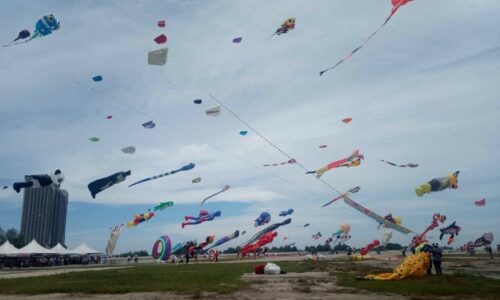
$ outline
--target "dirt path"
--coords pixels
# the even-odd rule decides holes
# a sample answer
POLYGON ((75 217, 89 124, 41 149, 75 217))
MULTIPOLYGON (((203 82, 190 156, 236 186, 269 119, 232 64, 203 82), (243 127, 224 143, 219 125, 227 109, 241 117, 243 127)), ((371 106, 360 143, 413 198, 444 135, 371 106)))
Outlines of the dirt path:
POLYGON ((68 273, 72 272, 93 271, 98 271, 114 269, 130 268, 127 266, 123 266, 121 267, 97 267, 91 268, 93 267, 75 268, 62 268, 52 269, 48 268, 42 269, 15 271, 11 271, 0 273, 0 279, 6 279, 17 278, 30 277, 47 276, 68 273))

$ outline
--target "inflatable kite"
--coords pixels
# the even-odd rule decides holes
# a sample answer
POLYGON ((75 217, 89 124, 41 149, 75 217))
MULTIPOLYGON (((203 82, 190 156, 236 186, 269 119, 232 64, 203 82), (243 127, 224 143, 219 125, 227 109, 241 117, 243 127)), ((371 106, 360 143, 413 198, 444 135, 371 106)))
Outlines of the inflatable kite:
MULTIPOLYGON (((395 217, 395 219, 392 215, 392 213, 390 213, 384 217, 385 220, 394 224, 401 225, 402 221, 401 217, 395 217)), ((387 227, 384 222, 380 222, 378 228, 376 229, 380 229, 383 225, 383 227, 387 228, 387 227)))
POLYGON ((215 196, 227 191, 227 189, 228 191, 230 187, 229 185, 225 185, 221 190, 203 199, 200 205, 201 206, 209 199, 213 197, 215 197, 215 196))
POLYGON ((285 20, 282 24, 271 37, 275 35, 279 35, 287 33, 289 31, 294 29, 295 27, 296 18, 294 18, 292 17, 285 20))
POLYGON ((161 20, 159 21, 158 22, 158 27, 164 28, 166 25, 166 24, 165 20, 161 20))
POLYGON ((114 185, 119 183, 125 181, 126 177, 131 175, 131 170, 124 172, 118 172, 112 175, 94 181, 88 184, 88 188, 94 200, 96 195, 104 190, 109 188, 114 185))
POLYGON ((243 130, 239 132, 240 135, 245 136, 249 133, 247 132, 249 131, 243 130))
POLYGON ((267 244, 271 243, 278 234, 276 231, 271 231, 261 236, 256 242, 252 243, 250 243, 242 247, 239 253, 243 258, 251 252, 255 253, 258 249, 267 244))
POLYGON ((446 235, 450 235, 449 239, 448 240, 448 244, 450 244, 454 241, 454 237, 458 235, 461 230, 461 227, 455 224, 457 223, 455 221, 448 226, 440 229, 440 235, 439 239, 442 240, 443 236, 446 235))
POLYGON ((122 152, 126 154, 131 154, 135 153, 136 149, 134 146, 127 146, 129 147, 125 147, 121 149, 122 152))
POLYGON ((430 225, 425 229, 423 233, 413 238, 410 244, 410 246, 414 248, 420 245, 426 241, 426 237, 428 233, 439 226, 439 223, 443 224, 446 220, 446 216, 438 213, 433 214, 433 219, 430 225))
POLYGON ((148 122, 142 124, 143 127, 147 129, 150 129, 155 128, 156 125, 157 124, 152 121, 148 121, 148 122))
POLYGON ((294 159, 291 159, 285 162, 269 164, 262 165, 265 167, 274 166, 279 166, 287 164, 294 164, 298 162, 294 159))
POLYGON ((379 246, 380 245, 380 241, 378 240, 373 240, 371 243, 364 247, 360 250, 360 254, 363 256, 365 255, 371 250, 379 246))
POLYGON ((201 104, 202 103, 202 99, 197 99, 193 100, 194 104, 201 104))
POLYGON ((168 48, 165 47, 148 53, 148 64, 151 65, 159 65, 157 66, 165 65, 165 64, 167 60, 168 48))
POLYGON ((283 222, 270 225, 259 232, 257 233, 245 243, 242 245, 245 245, 253 243, 256 241, 265 234, 275 230, 282 226, 287 225, 291 223, 291 218, 289 218, 283 221, 283 222))
POLYGON ((494 237, 493 233, 489 232, 484 234, 479 238, 474 241, 473 246, 473 247, 477 247, 490 246, 494 239, 494 237))
POLYGON ((392 237, 393 233, 392 230, 389 229, 385 231, 383 237, 382 245, 385 247, 392 237))
POLYGON ((145 221, 149 221, 155 215, 154 212, 146 212, 148 213, 140 214, 135 214, 133 220, 129 222, 127 222, 127 228, 135 227, 136 226, 141 223, 145 221))
POLYGON ((334 237, 339 235, 343 233, 346 234, 348 234, 349 233, 351 228, 349 224, 346 223, 341 225, 339 230, 333 233, 332 236, 334 236, 334 237))
POLYGON ((175 204, 171 201, 167 201, 169 202, 161 202, 158 206, 157 204, 154 208, 154 211, 164 210, 165 209, 174 205, 175 204))
POLYGON ((156 242, 154 244, 152 251, 152 255, 154 259, 161 261, 168 261, 172 252, 172 246, 170 238, 167 236, 163 236, 159 238, 158 238, 156 242))
POLYGON ((306 223, 306 225, 305 223, 303 227, 307 227, 310 226, 310 223, 306 223))
POLYGON ((192 183, 197 183, 201 182, 201 177, 198 177, 194 179, 193 178, 192 183))
POLYGON ((189 164, 182 167, 178 169, 151 177, 146 178, 131 184, 131 185, 128 186, 129 188, 135 185, 160 178, 177 173, 177 172, 186 171, 193 169, 195 166, 195 164, 193 163, 189 163, 189 164))
MULTIPOLYGON (((17 182, 13 184, 13 188, 18 194, 22 188, 39 188, 49 186, 53 184, 59 186, 64 180, 64 175, 58 168, 53 174, 49 175, 29 175, 25 176, 25 182, 17 182)), ((6 189, 6 187, 3 188, 6 189)))
POLYGON ((216 116, 220 115, 221 109, 219 105, 216 106, 206 110, 206 115, 209 116, 216 116))
POLYGON ((391 273, 384 273, 376 275, 368 275, 363 279, 372 280, 400 280, 410 278, 416 279, 423 278, 427 275, 427 270, 430 264, 430 254, 426 252, 421 252, 409 256, 405 258, 403 262, 391 273))
POLYGON ((486 199, 484 198, 479 200, 478 200, 474 202, 475 206, 482 207, 480 206, 485 206, 486 202, 486 199))
POLYGON ((214 242, 215 238, 215 235, 210 235, 206 237, 205 242, 200 243, 200 244, 195 247, 195 250, 201 250, 201 252, 203 252, 203 248, 214 242))
POLYGON ((312 239, 316 240, 322 237, 322 234, 320 232, 316 232, 318 233, 312 235, 312 239))
POLYGON ((231 234, 228 235, 223 237, 218 240, 212 245, 208 248, 204 250, 204 252, 228 242, 232 240, 237 238, 239 235, 239 231, 237 230, 231 234))
POLYGON ((98 82, 102 81, 103 79, 104 78, 100 75, 96 75, 98 76, 94 76, 92 79, 93 81, 98 82))
POLYGON ((347 196, 351 194, 359 192, 361 188, 358 186, 353 188, 352 188, 347 192, 337 197, 323 205, 322 208, 327 206, 338 200, 344 198, 342 197, 347 196))
POLYGON ((369 36, 364 40, 362 44, 353 50, 346 56, 339 61, 334 65, 327 68, 321 71, 319 74, 321 76, 328 71, 334 69, 339 65, 345 61, 349 59, 367 43, 371 38, 377 34, 380 29, 385 26, 400 7, 413 0, 392 0, 392 5, 393 7, 389 15, 381 26, 369 36))
POLYGON ((245 229, 244 231, 242 231, 241 235, 242 233, 242 235, 246 234, 246 233, 245 229))
POLYGON ((338 242, 339 243, 344 243, 352 238, 350 234, 343 233, 336 236, 335 235, 335 240, 334 240, 332 245, 334 245, 338 242))
POLYGON ((254 226, 256 227, 261 226, 270 222, 271 218, 271 215, 267 212, 262 212, 256 220, 255 218, 255 222, 254 226))
POLYGON ((437 178, 433 179, 430 181, 419 186, 414 190, 418 197, 424 196, 422 195, 433 192, 441 191, 448 188, 457 189, 458 187, 458 179, 459 171, 458 171, 445 177, 437 178))
POLYGON ((234 43, 238 44, 242 41, 242 37, 238 37, 236 38, 235 38, 231 41, 234 43))
POLYGON ((117 241, 120 235, 122 229, 122 225, 116 225, 112 230, 105 250, 108 257, 111 257, 116 246, 117 241))
POLYGON ((52 14, 44 16, 36 22, 35 27, 33 34, 28 30, 24 30, 20 31, 17 37, 10 43, 3 47, 8 47, 19 44, 24 43, 31 41, 36 38, 43 37, 51 34, 55 31, 59 30, 61 24, 57 20, 52 14), (24 41, 18 41, 22 39, 24 41))
POLYGON ((392 166, 404 168, 405 167, 411 168, 415 168, 419 166, 418 164, 413 163, 401 164, 399 165, 389 161, 381 160, 381 162, 383 162, 387 164, 392 166))
POLYGON ((383 217, 379 215, 365 207, 356 202, 344 194, 342 196, 344 200, 345 203, 370 218, 378 222, 379 224, 382 223, 388 228, 391 228, 395 230, 404 234, 407 234, 412 232, 412 231, 396 223, 393 223, 387 220, 383 217))
POLYGON ((195 225, 200 224, 207 221, 213 221, 216 217, 220 217, 221 215, 221 211, 210 212, 203 210, 201 210, 198 217, 190 216, 185 216, 185 221, 186 221, 181 224, 183 228, 188 225, 195 225), (190 220, 191 220, 191 222, 187 222, 190 220))
POLYGON ((346 124, 352 121, 352 118, 349 117, 347 118, 342 119, 342 122, 346 123, 346 124))
POLYGON ((309 171, 305 173, 308 174, 316 174, 316 177, 319 178, 327 171, 328 171, 334 168, 345 167, 351 167, 358 166, 361 164, 361 160, 365 158, 364 157, 363 155, 359 153, 359 150, 355 150, 349 157, 336 161, 333 162, 324 167, 321 168, 314 171, 309 171))
POLYGON ((284 217, 290 215, 294 212, 294 209, 291 208, 285 211, 281 211, 279 215, 279 216, 284 217))
POLYGON ((92 137, 88 139, 90 140, 88 141, 97 142, 100 140, 98 137, 92 137))
POLYGON ((105 118, 108 119, 112 119, 112 115, 109 115, 105 118))
POLYGON ((186 242, 182 242, 184 241, 177 243, 176 245, 172 247, 171 252, 173 254, 177 252, 179 250, 185 246, 186 242))
POLYGON ((164 34, 162 34, 158 36, 153 40, 158 44, 163 44, 167 42, 167 36, 164 34))

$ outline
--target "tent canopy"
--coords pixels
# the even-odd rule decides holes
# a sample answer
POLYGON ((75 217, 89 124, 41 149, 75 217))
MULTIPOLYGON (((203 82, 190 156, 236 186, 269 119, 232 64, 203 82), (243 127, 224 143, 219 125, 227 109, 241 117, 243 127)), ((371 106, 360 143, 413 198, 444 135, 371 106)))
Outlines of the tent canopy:
POLYGON ((45 248, 40 245, 33 239, 29 244, 22 248, 18 250, 18 254, 53 254, 55 253, 51 250, 45 248))
POLYGON ((67 253, 83 255, 92 254, 102 254, 102 252, 96 250, 91 248, 87 245, 84 243, 82 243, 82 244, 75 248, 71 250, 67 250, 69 251, 67 253))
POLYGON ((69 254, 68 250, 59 243, 58 244, 49 250, 53 252, 53 253, 62 255, 67 254, 69 254))
POLYGON ((14 246, 7 240, 7 241, 0 246, 0 255, 15 255, 19 253, 19 250, 14 246))

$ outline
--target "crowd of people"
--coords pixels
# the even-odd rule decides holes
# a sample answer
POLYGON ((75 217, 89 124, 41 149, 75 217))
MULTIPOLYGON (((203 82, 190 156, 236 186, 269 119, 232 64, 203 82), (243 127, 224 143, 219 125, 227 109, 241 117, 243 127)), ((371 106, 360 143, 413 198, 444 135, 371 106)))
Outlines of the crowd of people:
POLYGON ((101 264, 101 256, 94 256, 90 255, 80 256, 40 256, 30 255, 32 256, 12 257, 0 257, 0 269, 10 269, 17 268, 38 267, 61 266, 69 265, 78 264, 84 265, 93 264, 101 264))

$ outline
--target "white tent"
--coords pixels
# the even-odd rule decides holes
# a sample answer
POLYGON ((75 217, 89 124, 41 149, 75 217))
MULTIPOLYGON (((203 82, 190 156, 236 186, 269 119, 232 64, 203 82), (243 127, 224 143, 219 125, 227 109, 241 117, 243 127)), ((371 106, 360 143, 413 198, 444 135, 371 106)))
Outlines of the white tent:
POLYGON ((59 243, 57 245, 50 249, 53 253, 62 255, 67 254, 69 254, 69 251, 59 243))
POLYGON ((35 239, 33 239, 29 244, 22 248, 18 250, 18 254, 54 254, 54 252, 52 252, 52 250, 47 249, 41 246, 37 243, 35 239))
POLYGON ((0 255, 15 255, 19 253, 19 250, 14 246, 7 240, 7 241, 0 246, 0 255))
POLYGON ((83 255, 92 254, 101 254, 102 252, 96 250, 91 248, 87 245, 84 243, 71 250, 68 250, 68 253, 75 254, 83 255))

